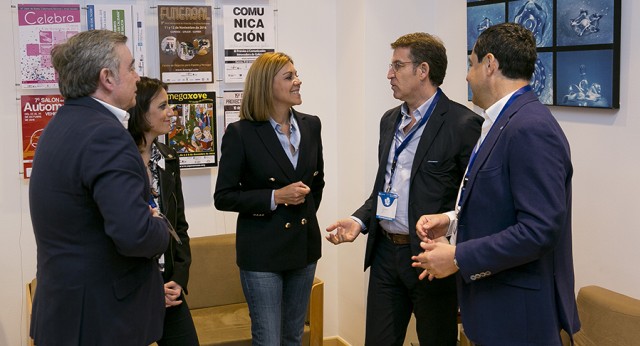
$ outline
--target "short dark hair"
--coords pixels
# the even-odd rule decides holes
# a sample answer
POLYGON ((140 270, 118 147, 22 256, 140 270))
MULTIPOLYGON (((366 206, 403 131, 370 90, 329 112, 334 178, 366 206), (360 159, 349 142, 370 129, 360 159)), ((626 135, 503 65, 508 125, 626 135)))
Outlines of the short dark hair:
POLYGON ((130 117, 128 121, 128 129, 138 147, 146 145, 146 139, 144 134, 151 129, 151 126, 145 115, 149 111, 151 100, 163 89, 168 91, 168 85, 158 79, 145 77, 140 77, 140 79, 137 83, 136 100, 136 105, 128 110, 130 117))
POLYGON ((442 41, 436 36, 422 32, 417 32, 404 35, 398 38, 395 42, 391 43, 391 49, 402 48, 409 48, 411 57, 415 67, 425 61, 429 66, 429 79, 434 85, 439 86, 442 84, 445 76, 448 62, 447 60, 446 49, 442 41))
POLYGON ((532 32, 520 25, 515 23, 502 23, 490 27, 480 34, 474 46, 473 51, 477 56, 479 62, 489 53, 493 54, 499 63, 499 69, 504 76, 511 79, 519 79, 530 80, 534 72, 535 63, 537 59, 536 45, 536 41, 532 32))

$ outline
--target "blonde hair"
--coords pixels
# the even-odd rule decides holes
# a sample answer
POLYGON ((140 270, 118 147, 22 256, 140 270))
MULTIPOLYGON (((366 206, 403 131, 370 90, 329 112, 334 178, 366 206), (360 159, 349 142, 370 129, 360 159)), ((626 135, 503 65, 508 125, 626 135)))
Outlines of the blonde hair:
POLYGON ((273 81, 277 73, 281 69, 288 63, 293 63, 293 60, 286 54, 279 52, 267 52, 259 56, 252 64, 247 74, 244 89, 239 115, 240 119, 245 119, 251 121, 267 121, 274 112, 273 95, 273 81))

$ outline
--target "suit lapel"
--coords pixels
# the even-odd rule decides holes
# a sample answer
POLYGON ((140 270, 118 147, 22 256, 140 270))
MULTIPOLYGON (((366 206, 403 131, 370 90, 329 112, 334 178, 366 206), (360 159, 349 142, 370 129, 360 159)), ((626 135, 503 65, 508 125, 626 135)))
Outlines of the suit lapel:
POLYGON ((419 142, 416 151, 412 165, 411 180, 412 181, 420 165, 444 122, 444 116, 448 109, 448 99, 442 92, 436 106, 426 123, 419 142))
POLYGON ((171 196, 171 192, 175 190, 175 181, 174 177, 171 173, 160 167, 158 167, 159 175, 159 183, 161 192, 160 197, 163 203, 162 206, 167 206, 169 197, 171 196))
POLYGON ((467 173, 468 180, 465 187, 466 192, 464 193, 463 198, 460 202, 460 206, 464 206, 472 189, 476 179, 477 173, 487 160, 501 135, 510 121, 519 109, 526 103, 530 102, 533 98, 538 99, 530 90, 516 99, 504 112, 493 126, 487 136, 484 140, 477 154, 470 171, 467 173))
POLYGON ((266 121, 257 123, 256 131, 259 137, 264 144, 265 147, 270 154, 276 164, 281 168, 284 173, 291 181, 295 181, 296 174, 295 173, 294 168, 289 159, 284 151, 270 122, 266 121))
POLYGON ((304 174, 307 168, 311 166, 311 165, 307 163, 309 155, 309 150, 311 138, 311 133, 308 125, 306 116, 302 116, 293 109, 293 116, 295 117, 300 133, 300 138, 298 161, 296 168, 296 173, 297 177, 302 177, 304 174))
POLYGON ((388 117, 384 121, 383 128, 380 135, 379 160, 379 167, 376 178, 375 188, 379 191, 383 191, 387 164, 389 158, 391 145, 394 139, 396 128, 400 121, 402 115, 401 114, 400 107, 396 107, 398 108, 388 117))
POLYGON ((172 163, 178 165, 177 158, 169 151, 167 147, 161 144, 157 144, 157 147, 161 154, 161 155, 165 162, 165 168, 163 168, 158 165, 159 182, 161 194, 160 196, 164 206, 168 205, 168 199, 170 196, 170 192, 175 191, 175 183, 176 183, 173 169, 166 169, 171 167, 172 163))

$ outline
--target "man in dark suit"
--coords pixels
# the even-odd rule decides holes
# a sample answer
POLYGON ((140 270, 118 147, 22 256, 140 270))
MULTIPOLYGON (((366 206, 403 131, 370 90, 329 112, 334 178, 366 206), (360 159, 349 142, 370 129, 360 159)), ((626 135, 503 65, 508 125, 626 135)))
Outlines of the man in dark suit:
POLYGON ((148 204, 150 193, 147 172, 134 142, 125 127, 128 109, 135 104, 136 82, 139 78, 133 66, 134 61, 126 43, 127 37, 110 31, 95 30, 80 33, 52 49, 52 62, 59 76, 59 88, 66 101, 46 127, 36 149, 29 191, 30 210, 37 246, 37 288, 34 300, 30 334, 38 345, 148 345, 161 337, 165 307, 163 281, 155 257, 165 251, 169 242, 169 235, 165 221, 153 215, 148 204))
POLYGON ((447 60, 445 47, 439 39, 427 33, 413 33, 401 37, 391 44, 393 54, 387 75, 395 98, 405 103, 386 112, 380 121, 379 166, 372 192, 368 200, 349 218, 339 220, 327 228, 329 241, 335 244, 352 241, 361 233, 368 234, 364 269, 371 267, 368 293, 365 344, 370 345, 402 345, 412 311, 415 315, 417 333, 421 345, 455 345, 457 338, 457 304, 454 279, 431 282, 418 280, 418 272, 411 265, 411 256, 420 253, 419 240, 414 229, 417 219, 426 212, 433 211, 443 212, 453 207, 458 187, 461 181, 472 149, 480 134, 481 118, 465 107, 448 99, 439 88, 445 76, 447 60))
POLYGON ((479 345, 561 345, 560 330, 564 329, 571 335, 580 328, 575 301, 571 233, 571 180, 573 172, 568 141, 559 125, 547 108, 539 102, 529 85, 536 59, 536 43, 532 34, 520 25, 509 23, 490 27, 479 36, 469 60, 470 65, 467 78, 473 93, 473 102, 484 110, 485 121, 477 152, 472 156, 455 211, 445 214, 422 216, 417 225, 418 235, 426 241, 421 244, 426 252, 414 258, 416 267, 424 268, 423 277, 428 275, 429 279, 451 277, 456 273, 463 326, 468 338, 479 345), (443 236, 449 229, 452 242, 430 240, 426 235, 443 236))

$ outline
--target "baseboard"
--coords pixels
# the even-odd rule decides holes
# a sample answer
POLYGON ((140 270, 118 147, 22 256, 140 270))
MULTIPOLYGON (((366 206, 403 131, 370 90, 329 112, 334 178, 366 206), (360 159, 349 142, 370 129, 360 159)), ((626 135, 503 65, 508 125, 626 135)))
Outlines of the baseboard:
POLYGON ((338 336, 333 337, 323 338, 323 346, 351 346, 350 344, 338 336))

